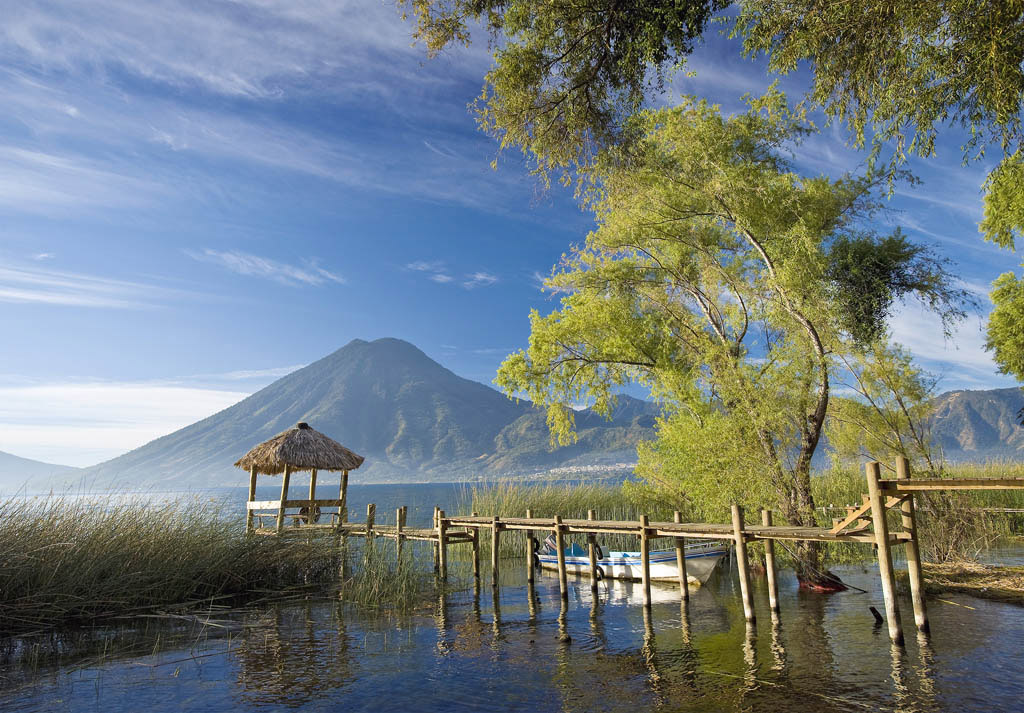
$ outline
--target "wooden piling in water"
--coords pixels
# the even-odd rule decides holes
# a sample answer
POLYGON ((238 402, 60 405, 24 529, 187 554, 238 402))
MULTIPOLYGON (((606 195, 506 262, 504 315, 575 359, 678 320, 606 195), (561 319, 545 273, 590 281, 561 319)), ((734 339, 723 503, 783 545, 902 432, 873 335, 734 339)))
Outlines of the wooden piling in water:
MULTIPOLYGON (((593 533, 587 535, 588 545, 588 555, 590 568, 591 586, 592 591, 596 592, 598 589, 598 571, 596 547, 596 537, 593 533)), ((588 510, 587 519, 591 521, 595 519, 595 514, 594 510, 588 510)))
MULTIPOLYGON (((255 465, 250 466, 250 477, 248 495, 248 502, 252 502, 255 501, 256 486, 257 480, 257 469, 255 465)), ((254 529, 254 517, 253 510, 247 508, 246 527, 246 532, 251 533, 254 529)))
POLYGON ((371 503, 367 505, 366 518, 366 537, 368 541, 373 537, 373 531, 375 520, 375 512, 376 508, 375 504, 371 503))
POLYGON ((734 503, 731 508, 738 572, 745 619, 749 622, 755 622, 755 614, 753 605, 752 590, 749 573, 746 540, 744 532, 743 511, 741 507, 734 503))
POLYGON ((444 510, 438 510, 437 531, 438 545, 438 568, 440 577, 443 581, 447 579, 447 533, 447 524, 444 519, 445 515, 444 510))
POLYGON ((492 570, 492 587, 497 588, 499 585, 499 552, 501 527, 499 517, 495 516, 492 520, 491 566, 492 570))
MULTIPOLYGON (((905 551, 907 562, 912 604, 914 612, 915 623, 919 631, 927 634, 930 630, 924 598, 924 590, 922 578, 914 498, 913 492, 904 493, 904 498, 901 504, 902 528, 910 535, 910 539, 905 543, 905 551)), ((901 456, 896 459, 896 480, 910 480, 910 465, 908 459, 901 456)))
POLYGON ((396 511, 396 556, 399 561, 401 559, 402 551, 402 542, 403 538, 402 531, 404 528, 404 515, 405 511, 404 507, 399 507, 396 511))
MULTIPOLYGON (((527 582, 532 585, 535 581, 534 566, 533 535, 533 530, 525 530, 526 540, 526 552, 527 582)), ((531 509, 527 509, 526 514, 526 519, 532 519, 533 514, 531 509)))
POLYGON ((884 498, 879 486, 880 467, 878 462, 874 461, 866 464, 865 468, 872 514, 872 518, 884 601, 889 634, 893 643, 902 646, 904 641, 895 589, 894 576, 884 498))
MULTIPOLYGON (((479 528, 472 528, 472 541, 471 541, 473 565, 473 574, 475 582, 478 582, 480 577, 479 539, 479 528)), ((472 516, 476 517, 477 513, 473 511, 472 516)))
MULTIPOLYGON (((440 570, 440 561, 438 543, 436 540, 432 542, 433 566, 435 574, 439 574, 440 570)), ((438 517, 439 509, 436 505, 433 510, 432 529, 438 531, 439 523, 438 517)))
POLYGON ((285 513, 285 504, 287 497, 291 472, 291 467, 286 464, 283 474, 282 486, 277 521, 277 534, 282 533, 284 529, 285 513))
MULTIPOLYGON (((679 582, 681 599, 685 602, 689 599, 688 584, 688 576, 686 571, 685 552, 685 538, 680 537, 675 539, 675 545, 677 564, 679 582)), ((674 511, 674 523, 682 523, 681 513, 678 511, 674 511)))
MULTIPOLYGON (((774 541, 770 539, 764 540, 765 552, 765 565, 767 578, 770 610, 774 613, 778 613, 779 609, 778 592, 775 557, 774 552, 774 541)), ((762 524, 766 527, 772 527, 772 511, 763 508, 761 512, 762 524)))
POLYGON ((568 590, 567 575, 564 546, 564 537, 562 523, 562 519, 560 515, 555 515, 554 520, 554 530, 556 542, 558 572, 561 600, 568 601, 568 590))
POLYGON ((648 609, 651 605, 650 562, 650 543, 648 527, 649 523, 649 519, 646 514, 640 516, 640 527, 641 575, 643 591, 643 606, 648 609))

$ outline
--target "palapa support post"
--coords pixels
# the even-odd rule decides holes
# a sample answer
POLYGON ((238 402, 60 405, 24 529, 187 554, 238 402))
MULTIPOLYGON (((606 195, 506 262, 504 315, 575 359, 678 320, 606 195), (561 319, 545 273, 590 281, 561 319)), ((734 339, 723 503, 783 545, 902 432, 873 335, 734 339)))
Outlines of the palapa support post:
POLYGON ((499 553, 501 525, 499 517, 495 516, 492 520, 491 547, 491 561, 492 587, 497 588, 499 585, 499 553))
POLYGON ((650 544, 648 527, 649 525, 649 519, 646 514, 640 516, 640 542, 641 564, 641 575, 643 591, 643 606, 648 609, 651 605, 650 562, 650 544))
MULTIPOLYGON (((312 468, 309 487, 309 500, 312 501, 316 499, 317 472, 317 468, 312 468)), ((310 504, 310 517, 312 521, 312 513, 313 505, 310 504)))
POLYGON ((865 466, 879 566, 889 634, 893 643, 900 646, 904 645, 904 638, 902 630, 898 603, 896 599, 893 567, 889 539, 889 534, 883 497, 879 486, 880 466, 877 461, 871 461, 865 466))
MULTIPOLYGON (((765 565, 767 578, 770 610, 774 613, 779 613, 779 607, 776 565, 774 551, 774 540, 769 538, 764 540, 765 552, 765 565)), ((763 508, 761 512, 762 524, 766 527, 771 527, 773 520, 771 511, 763 508)))
MULTIPOLYGON (((256 486, 257 480, 257 467, 253 464, 250 468, 250 478, 249 483, 248 498, 247 502, 251 502, 255 501, 256 486)), ((246 528, 246 532, 251 533, 254 529, 254 515, 252 510, 247 507, 246 528)))
POLYGON ((347 489, 349 474, 349 470, 344 470, 342 473, 340 488, 339 524, 347 523, 348 519, 347 498, 347 489))
POLYGON ((287 497, 291 472, 291 466, 286 465, 283 472, 283 476, 281 493, 278 511, 277 524, 276 530, 278 534, 282 533, 284 528, 285 514, 285 504, 287 497))
MULTIPOLYGON (((688 576, 686 571, 685 550, 685 538, 679 537, 675 540, 676 557, 681 598, 685 603, 689 599, 688 584, 688 576)), ((682 522, 681 512, 674 510, 674 523, 679 524, 682 522)))
POLYGON ((749 574, 746 540, 744 532, 743 511, 739 505, 734 503, 731 507, 732 513, 732 521, 736 548, 737 566, 745 619, 749 622, 755 622, 755 614, 753 604, 751 584, 749 574))
MULTIPOLYGON (((598 569, 596 547, 596 536, 591 532, 587 537, 588 543, 588 555, 590 568, 591 586, 592 591, 596 592, 598 589, 598 569)), ((591 521, 595 520, 595 514, 594 510, 588 510, 587 519, 591 521)))
MULTIPOLYGON (((479 540, 479 528, 476 527, 471 528, 472 536, 471 544, 472 548, 473 572, 474 580, 478 583, 480 576, 479 540)), ((477 517, 477 513, 473 512, 470 516, 477 517)))
MULTIPOLYGON (((534 583, 534 563, 533 540, 533 530, 525 530, 526 540, 526 569, 527 581, 530 585, 534 583)), ((532 519, 533 516, 532 509, 527 509, 526 514, 526 519, 532 519)))
MULTIPOLYGON (((919 546, 916 524, 915 504, 913 492, 906 492, 901 504, 902 528, 910 535, 910 539, 905 542, 905 550, 915 623, 919 631, 927 634, 930 630, 924 598, 919 546)), ((896 480, 906 480, 910 478, 910 463, 905 457, 899 456, 896 462, 896 480)))
POLYGON ((565 558, 564 535, 561 515, 555 515, 554 520, 554 531, 556 542, 558 574, 561 599, 564 601, 568 601, 568 588, 566 564, 565 558))
POLYGON ((446 550, 447 540, 447 524, 445 521, 445 512, 442 510, 438 510, 437 526, 438 546, 438 564, 439 574, 442 580, 447 580, 447 554, 446 550))

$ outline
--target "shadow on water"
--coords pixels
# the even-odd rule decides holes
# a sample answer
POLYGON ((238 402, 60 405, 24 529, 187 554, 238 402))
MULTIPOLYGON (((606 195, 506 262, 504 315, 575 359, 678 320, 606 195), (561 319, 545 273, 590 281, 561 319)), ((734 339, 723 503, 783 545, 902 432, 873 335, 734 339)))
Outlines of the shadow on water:
MULTIPOLYGON (((780 578, 780 615, 769 612, 764 581, 755 582, 756 627, 745 624, 734 577, 725 567, 683 603, 675 586, 654 585, 650 610, 641 605, 640 585, 604 580, 593 593, 588 579, 571 580, 568 600, 561 600, 556 577, 538 572, 535 585, 528 584, 522 566, 503 567, 500 589, 492 589, 488 572, 475 585, 466 577, 407 617, 369 616, 335 601, 322 600, 271 606, 238 617, 219 635, 177 639, 155 652, 140 638, 121 655, 38 669, 31 684, 8 685, 0 694, 0 711, 271 711, 286 708, 308 711, 450 710, 597 711, 871 711, 1018 710, 1024 689, 1017 649, 1024 638, 1024 608, 961 597, 931 602, 932 638, 908 636, 906 648, 892 647, 884 629, 876 627, 867 607, 882 605, 875 574, 866 568, 846 567, 840 574, 869 593, 815 594, 799 591, 791 573, 780 578)), ((903 622, 909 635, 914 622, 903 622)))

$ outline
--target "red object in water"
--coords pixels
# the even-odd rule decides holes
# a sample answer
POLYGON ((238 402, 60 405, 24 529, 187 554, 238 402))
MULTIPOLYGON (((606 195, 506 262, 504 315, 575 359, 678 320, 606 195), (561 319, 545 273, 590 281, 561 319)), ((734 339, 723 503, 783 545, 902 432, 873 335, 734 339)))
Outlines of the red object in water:
POLYGON ((817 592, 821 592, 825 593, 845 591, 849 588, 836 576, 829 571, 823 578, 814 580, 799 580, 799 588, 817 592))

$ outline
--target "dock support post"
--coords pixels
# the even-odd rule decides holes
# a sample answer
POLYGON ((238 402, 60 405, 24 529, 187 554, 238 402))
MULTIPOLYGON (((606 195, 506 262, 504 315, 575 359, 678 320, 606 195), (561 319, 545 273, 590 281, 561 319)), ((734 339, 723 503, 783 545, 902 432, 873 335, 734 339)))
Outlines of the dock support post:
MULTIPOLYGON (((767 578, 770 610, 776 614, 779 612, 779 604, 777 580, 775 556, 774 555, 774 540, 770 539, 764 539, 765 553, 765 565, 767 578)), ((771 511, 763 508, 761 512, 762 524, 766 527, 771 527, 773 520, 771 511)))
POLYGON ((889 534, 883 495, 879 487, 880 467, 878 461, 871 461, 865 466, 879 566, 889 634, 893 643, 900 646, 904 645, 904 638, 901 626, 899 608, 895 593, 894 574, 889 539, 889 534))
POLYGON ((561 600, 568 601, 568 590, 567 575, 564 546, 564 537, 562 523, 562 519, 560 515, 555 515, 554 520, 554 530, 556 542, 558 572, 561 600))
MULTIPOLYGON (((311 476, 309 488, 309 500, 315 500, 316 496, 315 494, 317 482, 317 469, 313 468, 311 471, 311 476)), ((312 510, 313 506, 310 504, 310 522, 312 522, 312 510)))
POLYGON ((396 556, 399 561, 401 559, 402 551, 402 544, 403 536, 402 532, 404 528, 404 507, 399 507, 396 511, 396 556))
POLYGON ((285 512, 285 503, 288 491, 291 472, 291 467, 286 464, 283 474, 282 487, 277 522, 277 533, 281 534, 284 528, 285 512))
POLYGON ((745 619, 749 622, 755 621, 751 584, 749 574, 746 540, 744 532, 743 511, 741 507, 734 503, 731 508, 739 579, 745 619))
MULTIPOLYGON (((534 584, 534 562, 533 539, 533 530, 525 530, 526 540, 526 577, 529 584, 534 584)), ((526 519, 532 519, 533 516, 532 509, 527 509, 526 514, 526 519)))
MULTIPOLYGON (((596 536, 591 532, 587 537, 588 543, 588 553, 590 569, 591 588, 595 593, 598 589, 598 570, 596 550, 596 536)), ((591 521, 595 519, 595 514, 594 510, 588 510, 587 519, 591 521)))
POLYGON ((492 520, 491 566, 492 570, 492 587, 497 588, 499 585, 499 552, 501 527, 499 517, 495 516, 492 520))
MULTIPOLYGON (((689 600, 688 583, 688 577, 686 569, 685 554, 685 538, 679 537, 675 540, 676 557, 681 599, 685 602, 689 600)), ((682 522, 681 512, 674 510, 674 521, 677 525, 682 522)))
MULTIPOLYGON (((255 501, 255 497, 257 477, 257 470, 255 465, 250 467, 250 477, 247 503, 255 501)), ((254 518, 253 511, 247 509, 246 524, 246 532, 249 533, 253 532, 254 528, 254 518)))
POLYGON ((374 503, 367 504, 366 521, 366 538, 369 542, 373 537, 373 531, 375 523, 375 511, 376 507, 374 503))
MULTIPOLYGON (((913 492, 907 492, 901 505, 902 527, 910 535, 910 539, 905 542, 905 551, 907 562, 910 588, 916 626, 922 633, 929 633, 930 629, 924 598, 924 590, 922 578, 920 554, 917 529, 914 496, 913 492)), ((900 456, 896 462, 896 480, 910 479, 910 465, 907 458, 900 456)))
POLYGON ((437 530, 438 538, 438 554, 439 572, 441 579, 446 581, 447 577, 447 524, 445 521, 445 512, 442 510, 438 510, 437 530))
POLYGON ((640 522, 641 573, 643 592, 643 606, 648 609, 651 605, 650 564, 650 550, 648 526, 649 524, 649 519, 647 515, 641 515, 640 522))
MULTIPOLYGON (((439 574, 440 570, 440 562, 438 540, 432 540, 433 566, 435 574, 439 574)), ((438 515, 439 509, 436 505, 433 510, 432 527, 436 532, 438 529, 438 515)))
MULTIPOLYGON (((473 570, 473 574, 475 583, 478 583, 480 576, 479 543, 479 527, 472 527, 472 539, 471 544, 472 548, 473 570)), ((470 514, 473 517, 477 517, 478 513, 474 512, 470 514)))

